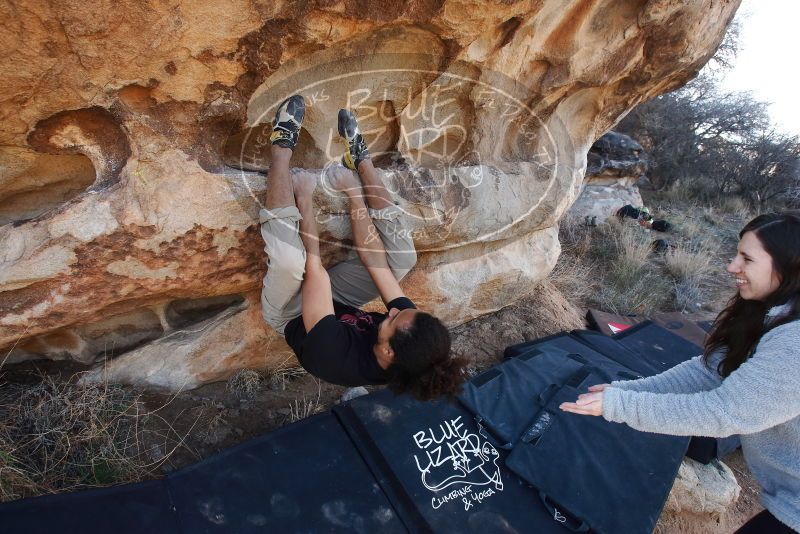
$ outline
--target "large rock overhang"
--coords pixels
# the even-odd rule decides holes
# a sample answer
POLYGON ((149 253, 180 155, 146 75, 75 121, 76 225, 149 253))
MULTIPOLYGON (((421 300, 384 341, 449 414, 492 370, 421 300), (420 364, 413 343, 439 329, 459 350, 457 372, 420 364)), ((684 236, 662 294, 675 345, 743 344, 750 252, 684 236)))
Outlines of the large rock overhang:
MULTIPOLYGON (((355 106, 371 133, 376 162, 411 220, 421 261, 403 285, 419 303, 454 325, 511 303, 547 275, 559 255, 555 226, 578 193, 590 144, 636 104, 687 82, 714 53, 739 2, 665 0, 617 3, 589 1, 471 2, 399 3, 372 7, 346 2, 327 7, 312 2, 270 5, 240 0, 233 2, 94 7, 90 18, 79 5, 50 5, 13 2, 7 6, 12 46, 0 61, 7 82, 0 88, 0 216, 0 354, 14 360, 35 357, 70 358, 85 362, 112 355, 111 376, 173 388, 219 379, 243 366, 273 366, 287 357, 281 340, 259 321, 258 288, 266 267, 256 221, 268 163, 262 150, 253 151, 276 104, 287 94, 305 91, 310 111, 295 163, 299 172, 340 172, 330 130, 338 107, 355 106), (191 302, 193 322, 168 315, 176 303, 191 302), (158 361, 170 379, 158 381, 148 361, 158 361), (226 326, 246 329, 248 336, 236 336, 226 326), (99 348, 118 342, 124 353, 99 348), (24 210, 11 196, 24 194, 24 210), (169 348, 181 337, 181 352, 169 348)), ((320 188, 316 193, 328 263, 351 255, 343 199, 320 188)))

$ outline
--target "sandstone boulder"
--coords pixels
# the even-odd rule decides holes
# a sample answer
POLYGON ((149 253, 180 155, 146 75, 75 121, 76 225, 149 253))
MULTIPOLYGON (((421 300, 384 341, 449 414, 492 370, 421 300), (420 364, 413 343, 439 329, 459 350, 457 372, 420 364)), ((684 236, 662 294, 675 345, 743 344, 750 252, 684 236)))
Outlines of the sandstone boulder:
MULTIPOLYGON (((591 143, 636 104, 688 81, 713 54, 739 2, 656 0, 634 4, 609 4, 590 0, 513 2, 447 0, 440 2, 266 2, 250 0, 145 3, 10 1, 0 7, 5 22, 0 70, 0 349, 3 361, 47 358, 109 363, 92 375, 174 389, 223 378, 244 366, 275 367, 287 357, 287 347, 258 318, 258 290, 266 265, 256 221, 268 162, 265 139, 274 108, 286 95, 301 92, 309 104, 308 120, 293 162, 297 172, 342 172, 332 122, 338 107, 350 106, 361 116, 377 165, 411 220, 421 261, 403 285, 413 299, 454 325, 510 304, 548 274, 559 253, 555 227, 579 192, 591 143)), ((316 195, 327 263, 351 256, 343 199, 321 187, 316 195)))
POLYGON ((715 460, 705 465, 685 457, 680 468, 660 518, 656 532, 692 532, 729 531, 734 530, 729 524, 740 495, 741 489, 731 468, 721 461, 715 460))
POLYGON ((644 177, 648 167, 647 155, 641 145, 628 136, 617 132, 607 132, 593 144, 587 156, 587 168, 582 191, 568 212, 568 217, 576 219, 580 222, 585 221, 587 217, 596 224, 601 224, 621 207, 627 204, 638 206, 644 205, 637 185, 644 177))
POLYGON ((647 156, 642 146, 629 136, 618 132, 610 131, 602 135, 592 146, 587 155, 587 163, 586 178, 592 185, 608 185, 620 183, 631 185, 647 172, 648 166, 647 156))
POLYGON ((741 489, 731 469, 723 462, 716 460, 704 465, 686 457, 682 464, 665 507, 667 511, 678 514, 684 512, 699 514, 706 514, 713 517, 718 517, 727 511, 737 501, 741 489))

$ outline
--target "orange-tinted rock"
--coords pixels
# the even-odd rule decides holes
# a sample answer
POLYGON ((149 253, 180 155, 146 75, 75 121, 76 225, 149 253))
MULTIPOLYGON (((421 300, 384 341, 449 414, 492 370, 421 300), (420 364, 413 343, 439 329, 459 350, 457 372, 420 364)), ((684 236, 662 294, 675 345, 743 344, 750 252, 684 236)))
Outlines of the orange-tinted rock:
POLYGON ((118 121, 104 108, 97 106, 87 108, 60 112, 38 122, 28 136, 28 145, 41 152, 48 153, 83 154, 91 160, 96 170, 98 186, 108 186, 116 180, 130 155, 130 147, 126 135, 118 121))
MULTIPOLYGON (((83 362, 94 359, 101 340, 122 344, 109 366, 112 378, 175 388, 223 378, 242 366, 273 367, 283 360, 286 347, 259 321, 257 293, 266 265, 256 220, 265 177, 254 171, 268 168, 265 141, 274 107, 288 94, 302 92, 308 103, 307 121, 292 164, 311 173, 341 172, 334 120, 338 107, 352 106, 361 118, 375 158, 401 206, 408 211, 421 262, 404 285, 412 296, 454 325, 508 304, 548 274, 559 253, 554 227, 578 194, 590 144, 635 104, 687 82, 713 54, 739 1, 679 0, 614 4, 588 0, 500 3, 478 0, 385 3, 355 2, 169 1, 160 3, 10 1, 0 7, 5 22, 0 74, 0 347, 15 347, 17 357, 69 357, 83 362), (232 295, 243 296, 177 327, 168 318, 171 302, 199 301, 232 295), (153 369, 168 359, 170 371, 159 379, 153 369)), ((351 240, 343 199, 320 188, 315 198, 321 214, 325 261, 334 262, 352 253, 339 246, 351 240)))

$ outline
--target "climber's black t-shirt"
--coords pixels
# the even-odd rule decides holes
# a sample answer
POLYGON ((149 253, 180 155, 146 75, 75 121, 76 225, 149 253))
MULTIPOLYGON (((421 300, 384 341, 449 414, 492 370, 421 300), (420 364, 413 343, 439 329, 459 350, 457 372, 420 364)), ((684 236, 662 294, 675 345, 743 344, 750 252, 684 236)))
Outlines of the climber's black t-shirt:
MULTIPOLYGON (((307 333, 301 316, 290 321, 285 328, 286 341, 296 354, 301 365, 311 374, 331 383, 350 387, 362 385, 384 384, 388 381, 386 371, 379 366, 372 350, 377 339, 378 326, 388 315, 383 313, 367 312, 334 301, 334 313, 323 318, 307 333)), ((400 310, 417 307, 406 297, 400 297, 387 304, 387 309, 396 308, 400 310)))

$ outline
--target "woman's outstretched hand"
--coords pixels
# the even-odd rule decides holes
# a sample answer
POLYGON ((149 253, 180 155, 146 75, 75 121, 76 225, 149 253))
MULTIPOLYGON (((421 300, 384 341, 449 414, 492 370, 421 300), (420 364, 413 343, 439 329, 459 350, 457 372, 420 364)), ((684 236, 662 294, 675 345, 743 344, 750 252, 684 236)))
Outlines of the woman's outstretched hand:
POLYGON ((562 403, 559 408, 564 411, 583 415, 602 416, 603 412, 603 392, 610 384, 599 384, 589 387, 589 393, 580 394, 577 401, 573 403, 562 403))

